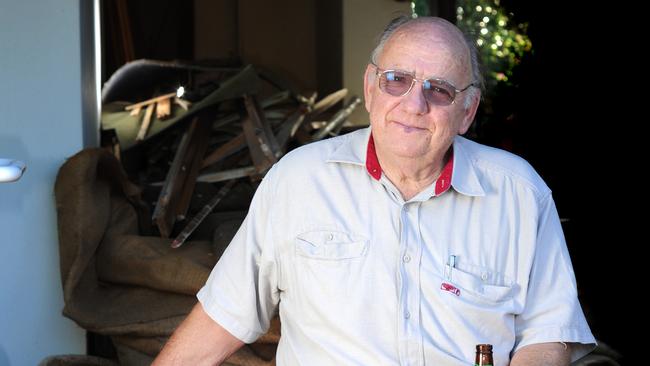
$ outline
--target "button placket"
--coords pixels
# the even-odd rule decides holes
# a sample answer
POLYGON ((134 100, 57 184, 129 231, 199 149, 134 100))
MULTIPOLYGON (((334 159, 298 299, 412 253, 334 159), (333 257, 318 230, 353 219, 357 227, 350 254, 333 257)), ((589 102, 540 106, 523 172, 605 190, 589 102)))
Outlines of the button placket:
POLYGON ((416 365, 422 365, 424 361, 422 357, 423 353, 422 335, 420 315, 421 298, 420 269, 419 265, 423 247, 422 236, 420 232, 420 211, 422 208, 422 202, 416 202, 411 205, 409 215, 411 232, 409 237, 410 249, 408 254, 410 263, 408 267, 408 271, 411 275, 411 292, 409 298, 412 313, 410 313, 410 340, 411 338, 410 354, 411 364, 416 365))
POLYGON ((399 351, 402 364, 412 364, 410 354, 412 351, 410 344, 410 340, 412 336, 412 331, 410 322, 411 314, 408 308, 414 305, 411 302, 411 294, 413 287, 412 277, 406 267, 405 257, 407 257, 412 238, 412 234, 411 221, 408 214, 408 205, 403 202, 399 212, 401 224, 401 238, 399 252, 401 256, 398 268, 400 280, 400 306, 399 310, 401 313, 398 330, 400 342, 399 343, 399 351))
POLYGON ((399 272, 400 276, 400 310, 402 314, 399 329, 399 336, 402 340, 399 347, 400 357, 403 364, 416 365, 423 365, 423 360, 421 356, 423 353, 420 314, 420 269, 419 263, 422 251, 421 235, 419 229, 419 211, 421 207, 421 202, 404 203, 400 210, 401 232, 399 272))

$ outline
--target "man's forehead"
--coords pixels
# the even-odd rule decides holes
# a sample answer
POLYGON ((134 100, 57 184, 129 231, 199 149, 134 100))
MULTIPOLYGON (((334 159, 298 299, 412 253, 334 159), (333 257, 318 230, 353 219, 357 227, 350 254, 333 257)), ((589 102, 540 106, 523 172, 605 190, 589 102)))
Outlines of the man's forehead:
POLYGON ((442 53, 446 53, 453 56, 463 56, 467 54, 468 50, 461 32, 451 24, 435 22, 423 22, 407 24, 397 30, 388 41, 388 45, 410 43, 421 47, 424 49, 430 49, 438 54, 442 53))
MULTIPOLYGON (((407 25, 399 29, 387 42, 378 59, 382 66, 386 68, 401 68, 418 73, 424 73, 420 76, 429 76, 430 72, 446 74, 452 72, 467 73, 469 65, 469 51, 460 33, 460 38, 448 29, 430 24, 417 24, 413 25, 407 25), (428 67, 423 70, 416 65, 428 65, 433 68, 427 71, 428 67)), ((447 75, 435 75, 442 77, 447 75)))

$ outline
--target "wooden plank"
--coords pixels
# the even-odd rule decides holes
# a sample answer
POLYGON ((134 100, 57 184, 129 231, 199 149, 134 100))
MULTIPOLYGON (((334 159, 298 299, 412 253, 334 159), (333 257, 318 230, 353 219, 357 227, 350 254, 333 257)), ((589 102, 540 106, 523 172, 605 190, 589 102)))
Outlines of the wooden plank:
POLYGON ((191 105, 191 102, 175 97, 174 99, 174 103, 178 105, 183 109, 187 111, 191 105))
POLYGON ((194 126, 194 131, 191 133, 188 152, 183 166, 186 170, 186 174, 179 195, 175 211, 176 219, 184 219, 190 206, 191 200, 204 156, 207 150, 209 141, 212 120, 207 114, 200 114, 194 126))
POLYGON ((252 176, 257 174, 257 170, 255 166, 250 166, 248 167, 238 168, 225 171, 221 171, 212 173, 202 174, 197 178, 197 182, 211 183, 215 183, 228 180, 240 178, 248 176, 252 176))
POLYGON ((201 168, 205 168, 222 160, 228 156, 246 147, 246 139, 243 133, 241 133, 216 149, 211 153, 203 159, 202 163, 201 168))
POLYGON ((336 113, 327 123, 324 127, 319 130, 313 135, 312 140, 315 141, 322 139, 343 125, 347 118, 361 102, 360 98, 355 96, 347 105, 336 113))
POLYGON ((186 226, 171 244, 171 248, 179 248, 186 240, 209 214, 214 208, 230 191, 236 181, 231 180, 222 187, 218 192, 199 212, 186 226))
POLYGON ((264 139, 270 151, 265 151, 266 154, 272 154, 274 160, 277 161, 277 159, 281 154, 280 149, 270 126, 263 113, 259 103, 255 97, 251 95, 244 95, 244 100, 247 112, 256 129, 256 133, 264 139))
POLYGON ((209 109, 194 117, 182 138, 171 165, 162 188, 154 211, 153 220, 158 227, 162 237, 170 237, 176 220, 185 218, 190 204, 203 158, 207 150, 213 117, 213 111, 209 109))
POLYGON ((290 139, 294 136, 296 132, 305 119, 305 117, 308 112, 308 108, 301 106, 295 111, 284 121, 282 123, 276 137, 279 145, 284 152, 290 139))
POLYGON ((342 100, 346 97, 349 91, 345 88, 342 89, 330 94, 322 99, 313 106, 311 113, 311 115, 315 116, 322 113, 336 104, 342 100))
MULTIPOLYGON (((169 237, 173 228, 173 224, 175 220, 175 210, 169 208, 173 202, 175 193, 181 184, 182 172, 182 166, 187 149, 189 145, 190 135, 189 129, 182 137, 169 170, 155 206, 152 221, 156 223, 162 237, 169 237)), ((192 122, 196 121, 196 116, 192 122)))
POLYGON ((135 140, 137 141, 141 141, 145 138, 149 128, 151 121, 155 104, 149 104, 146 110, 139 130, 135 140))
POLYGON ((137 108, 141 108, 157 102, 161 100, 167 99, 176 96, 176 92, 173 92, 156 97, 137 103, 132 104, 125 107, 125 110, 131 110, 137 108))
POLYGON ((171 98, 167 98, 159 101, 156 104, 156 117, 159 119, 163 119, 169 117, 171 114, 171 98))
POLYGON ((138 108, 133 108, 130 113, 130 116, 135 116, 139 115, 140 111, 141 111, 141 107, 136 107, 138 108))
POLYGON ((253 163, 260 174, 265 172, 272 164, 274 164, 281 155, 281 151, 268 123, 261 112, 258 104, 254 96, 244 95, 245 106, 248 114, 242 121, 245 136, 253 163))

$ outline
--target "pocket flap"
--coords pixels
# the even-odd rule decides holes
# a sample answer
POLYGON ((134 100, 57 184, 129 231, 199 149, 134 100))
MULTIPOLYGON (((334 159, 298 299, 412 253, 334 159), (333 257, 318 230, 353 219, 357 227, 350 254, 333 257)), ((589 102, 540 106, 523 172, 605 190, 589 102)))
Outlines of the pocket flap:
POLYGON ((311 231, 300 234, 296 238, 295 245, 296 253, 302 256, 312 258, 328 260, 336 260, 352 258, 363 256, 366 251, 368 241, 358 235, 343 232, 329 231, 311 231))
POLYGON ((472 293, 473 295, 486 300, 494 302, 501 302, 507 300, 512 297, 512 284, 507 281, 503 281, 504 283, 498 285, 487 282, 489 278, 486 274, 486 272, 478 273, 473 273, 468 271, 468 267, 462 268, 464 267, 458 266, 461 268, 453 268, 451 282, 472 293))

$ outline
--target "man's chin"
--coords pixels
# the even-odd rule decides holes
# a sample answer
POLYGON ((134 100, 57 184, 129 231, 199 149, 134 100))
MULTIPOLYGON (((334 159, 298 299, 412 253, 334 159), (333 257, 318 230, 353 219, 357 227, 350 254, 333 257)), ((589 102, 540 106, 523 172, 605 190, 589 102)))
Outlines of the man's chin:
POLYGON ((397 157, 404 159, 420 159, 427 154, 427 148, 422 146, 419 144, 413 143, 415 144, 402 144, 393 146, 388 152, 392 154, 397 157))

